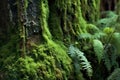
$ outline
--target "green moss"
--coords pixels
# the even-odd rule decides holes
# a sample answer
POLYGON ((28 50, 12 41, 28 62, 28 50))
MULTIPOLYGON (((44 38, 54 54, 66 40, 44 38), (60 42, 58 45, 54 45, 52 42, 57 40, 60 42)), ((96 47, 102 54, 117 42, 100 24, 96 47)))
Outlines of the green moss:
POLYGON ((48 27, 48 23, 47 20, 48 22, 49 12, 48 1, 47 0, 43 1, 45 0, 40 0, 39 6, 40 12, 40 16, 39 16, 42 30, 42 32, 44 39, 48 41, 48 40, 52 38, 51 34, 48 27))
POLYGON ((71 60, 68 56, 66 52, 67 51, 65 47, 61 44, 63 46, 59 46, 61 45, 59 44, 54 43, 56 42, 50 41, 48 45, 52 47, 53 48, 52 53, 55 53, 55 56, 58 63, 62 65, 60 66, 63 66, 63 70, 65 70, 65 74, 63 75, 70 75, 71 67, 71 60), (63 55, 64 55, 64 56, 63 57, 63 55))
POLYGON ((59 17, 63 20, 60 22, 64 24, 62 25, 61 26, 61 27, 65 33, 72 35, 70 34, 74 35, 77 35, 83 32, 86 32, 85 27, 86 29, 86 22, 83 18, 82 16, 81 7, 80 8, 81 4, 79 0, 70 1, 72 0, 65 1, 67 0, 63 0, 61 1, 56 1, 55 6, 56 7, 58 8, 56 9, 61 9, 59 11, 61 12, 58 12, 62 15, 59 17))
POLYGON ((18 52, 19 50, 18 49, 19 47, 17 43, 19 42, 19 38, 18 35, 12 35, 10 38, 9 42, 4 45, 0 48, 0 54, 1 52, 0 56, 3 58, 9 57, 10 56, 14 54, 15 53, 13 52, 18 52), (11 53, 12 51, 13 53, 11 53))
POLYGON ((82 0, 81 2, 81 6, 82 14, 84 18, 85 19, 87 20, 85 21, 92 22, 93 23, 99 19, 99 14, 100 14, 99 10, 100 0, 82 0))
POLYGON ((29 4, 28 0, 24 0, 25 6, 25 11, 28 6, 28 2, 29 4))
MULTIPOLYGON (((3 54, 0 54, 0 56, 4 57, 6 59, 0 59, 1 65, 0 63, 1 66, 3 61, 4 65, 4 69, 6 69, 6 80, 39 80, 37 79, 44 80, 68 80, 71 75, 74 72, 72 67, 72 61, 67 54, 67 48, 63 45, 65 44, 67 44, 62 41, 65 39, 69 41, 70 44, 70 40, 71 42, 73 38, 82 33, 86 33, 90 31, 88 30, 95 30, 97 29, 93 26, 95 25, 88 25, 86 21, 85 21, 88 11, 90 11, 92 13, 88 15, 91 21, 92 22, 96 20, 98 16, 96 15, 95 10, 98 9, 97 6, 97 2, 93 0, 91 0, 90 6, 88 6, 88 0, 81 1, 79 0, 60 0, 50 1, 54 4, 50 4, 49 0, 39 0, 37 5, 38 5, 39 8, 37 8, 39 12, 38 16, 40 20, 40 27, 41 31, 40 35, 42 35, 44 39, 42 42, 45 44, 39 44, 41 45, 32 44, 31 42, 31 46, 33 46, 29 53, 28 53, 23 57, 25 58, 21 57, 20 58, 21 54, 19 54, 19 45, 22 46, 16 41, 13 45, 13 42, 11 41, 7 45, 3 46, 2 50, 0 52, 3 54), (86 5, 85 10, 86 11, 83 11, 84 7, 80 5, 86 5), (58 42, 55 42, 56 38, 58 42), (61 13, 57 13, 57 11, 59 12, 61 13), (14 48, 14 44, 16 45, 14 48), (90 9, 92 8, 93 10, 90 9), (85 13, 86 15, 83 14, 85 13), (17 54, 17 58, 16 56, 17 54)), ((19 28, 21 29, 20 38, 24 38, 25 40, 25 34, 22 33, 22 24, 18 24, 21 26, 19 28)), ((24 4, 25 11, 28 6, 28 0, 24 0, 24 4)), ((80 73, 79 75, 78 73, 77 79, 79 79, 84 80, 82 76, 82 73, 80 73)), ((12 40, 16 39, 15 37, 11 38, 11 40, 12 40)), ((24 46, 26 46, 25 43, 25 41, 23 41, 24 46)), ((18 9, 20 6, 21 5, 18 5, 18 9)), ((19 10, 21 9, 19 9, 17 10, 21 13, 19 10)), ((74 38, 73 42, 74 40, 77 42, 74 38)), ((19 13, 18 16, 20 17, 19 13)), ((74 75, 71 76, 74 77, 74 75)))
POLYGON ((65 51, 65 47, 63 47, 57 44, 52 41, 49 42, 49 43, 45 45, 41 45, 36 49, 33 50, 34 54, 36 52, 37 56, 38 55, 37 57, 34 55, 33 56, 35 60, 36 61, 40 61, 38 62, 42 65, 38 68, 41 70, 42 70, 40 74, 41 75, 43 75, 43 79, 47 79, 45 80, 50 79, 48 80, 62 79, 69 78, 66 76, 70 76, 71 70, 72 72, 71 60, 68 56, 65 51))
POLYGON ((4 60, 4 64, 6 67, 5 66, 6 72, 6 76, 5 74, 6 78, 4 79, 8 80, 12 80, 10 79, 15 80, 13 79, 22 80, 32 80, 30 79, 39 80, 37 79, 46 80, 58 80, 56 79, 63 80, 68 79, 68 78, 70 75, 72 71, 71 60, 68 56, 66 52, 66 48, 61 43, 60 45, 52 41, 51 41, 47 44, 46 44, 34 47, 34 48, 28 55, 23 58, 21 57, 17 57, 17 58, 14 56, 12 54, 10 58, 10 56, 4 60))
MULTIPOLYGON (((70 75, 71 69, 72 69, 70 63, 71 65, 71 60, 68 56, 66 52, 66 51, 65 47, 61 46, 60 45, 60 44, 55 43, 52 39, 51 32, 49 30, 48 20, 49 16, 49 12, 48 1, 46 1, 42 0, 41 2, 40 0, 40 7, 39 5, 40 13, 41 13, 40 16, 40 22, 42 30, 42 33, 43 37, 47 43, 45 44, 47 45, 43 45, 37 46, 39 47, 32 51, 36 52, 36 55, 34 52, 34 56, 36 60, 40 59, 42 61, 38 63, 45 65, 44 66, 44 69, 42 66, 38 68, 42 70, 40 74, 41 75, 43 75, 43 79, 48 80, 48 79, 50 80, 63 79, 67 79, 67 75, 70 75)), ((58 31, 59 32, 60 32, 61 37, 63 36, 61 35, 62 33, 60 29, 59 24, 60 24, 59 22, 59 18, 54 17, 57 18, 53 20, 56 20, 58 23, 57 25, 58 25, 58 26, 52 24, 54 26, 55 26, 59 28, 58 31)), ((55 32, 52 32, 56 34, 57 30, 56 32, 55 29, 54 30, 55 32)), ((56 14, 51 16, 54 16, 52 17, 56 16, 56 14)), ((52 22, 53 17, 52 19, 50 19, 52 22)), ((56 36, 58 36, 57 34, 56 36)))
POLYGON ((86 21, 83 19, 80 5, 81 5, 81 2, 78 0, 74 0, 76 1, 73 1, 71 6, 73 6, 74 12, 73 26, 74 32, 75 30, 76 35, 80 35, 79 34, 87 31, 85 30, 86 28, 86 21))
MULTIPOLYGON (((61 40, 62 42, 63 38, 63 32, 60 24, 61 20, 60 22, 60 17, 58 17, 57 13, 54 11, 50 11, 50 16, 48 20, 49 20, 49 25, 50 31, 54 39, 61 40)), ((55 6, 54 5, 54 7, 55 7, 55 6)), ((52 8, 53 10, 53 7, 52 8)), ((55 9, 54 8, 54 10, 55 10, 55 9)))
POLYGON ((13 68, 11 67, 13 64, 13 62, 14 64, 19 54, 18 51, 19 53, 19 46, 18 45, 19 39, 18 35, 16 35, 10 34, 13 36, 10 36, 10 38, 9 42, 4 45, 0 48, 0 71, 4 72, 3 75, 3 76, 7 76, 5 77, 6 78, 1 80, 7 80, 9 79, 5 79, 9 76, 8 75, 13 75, 11 73, 9 74, 9 72, 8 68, 13 68))
POLYGON ((22 80, 28 80, 32 79, 37 80, 38 76, 37 75, 37 70, 40 64, 39 63, 35 63, 33 59, 29 57, 24 57, 26 58, 19 58, 15 61, 17 62, 11 63, 12 64, 6 67, 7 71, 7 75, 5 76, 8 76, 4 79, 8 80, 12 80, 11 79, 13 80, 15 79, 22 80))

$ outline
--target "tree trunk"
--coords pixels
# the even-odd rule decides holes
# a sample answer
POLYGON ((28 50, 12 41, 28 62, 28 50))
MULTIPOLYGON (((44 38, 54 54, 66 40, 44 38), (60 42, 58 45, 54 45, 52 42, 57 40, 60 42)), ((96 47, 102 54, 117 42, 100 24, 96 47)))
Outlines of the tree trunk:
MULTIPOLYGON (((112 0, 110 2, 112 3, 109 3, 105 0, 51 0, 12 0, 6 1, 8 0, 2 0, 0 4, 0 26, 1 24, 0 31, 0 42, 1 46, 0 55, 0 67, 1 65, 0 74, 0 80, 54 80, 96 80, 96 78, 98 78, 95 73, 97 69, 104 69, 102 70, 106 69, 100 66, 92 60, 92 53, 90 54, 85 54, 89 60, 91 60, 93 68, 94 73, 85 73, 88 72, 86 68, 81 70, 78 69, 78 74, 75 68, 77 63, 74 63, 74 60, 70 57, 69 53, 69 49, 70 45, 73 45, 84 51, 83 46, 86 45, 87 39, 81 40, 79 38, 81 33, 82 34, 88 34, 89 30, 88 29, 95 26, 96 27, 94 24, 95 23, 100 19, 100 9, 101 11, 110 10, 115 10, 115 7, 111 6, 113 1, 115 6, 116 2, 112 0), (8 40, 4 46, 2 43, 4 40, 8 40), (96 65, 100 68, 95 68, 94 65, 96 65), (109 5, 106 7, 105 3, 109 5), (9 37, 8 35, 9 32, 9 37)), ((119 7, 119 3, 117 9, 117 11, 119 7)), ((77 49, 75 48, 76 49, 76 53, 77 53, 77 49)), ((102 78, 106 78, 106 75, 105 77, 102 78)), ((101 74, 102 76, 102 71, 101 74)))

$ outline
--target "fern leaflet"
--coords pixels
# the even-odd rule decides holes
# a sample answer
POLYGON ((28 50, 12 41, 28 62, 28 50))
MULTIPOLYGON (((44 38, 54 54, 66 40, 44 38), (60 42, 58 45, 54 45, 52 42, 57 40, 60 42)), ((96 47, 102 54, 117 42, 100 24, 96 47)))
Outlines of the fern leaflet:
POLYGON ((112 73, 107 79, 108 80, 120 80, 120 68, 116 68, 112 73))
POLYGON ((102 58, 103 58, 104 48, 104 47, 101 41, 100 41, 96 39, 94 40, 93 41, 93 45, 95 54, 97 57, 99 63, 100 63, 102 58))

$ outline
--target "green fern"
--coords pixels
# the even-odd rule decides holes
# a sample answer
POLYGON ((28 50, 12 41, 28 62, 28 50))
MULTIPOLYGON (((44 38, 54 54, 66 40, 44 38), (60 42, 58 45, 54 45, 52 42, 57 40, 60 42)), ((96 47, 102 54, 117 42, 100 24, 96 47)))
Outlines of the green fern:
POLYGON ((99 39, 105 36, 106 36, 106 34, 102 32, 98 32, 94 34, 93 37, 95 39, 99 39))
POLYGON ((104 49, 104 47, 101 41, 96 39, 94 40, 93 41, 93 45, 95 54, 97 57, 99 63, 100 63, 103 57, 104 49))
POLYGON ((100 31, 99 28, 96 28, 98 27, 92 24, 87 24, 87 25, 86 29, 88 33, 92 34, 96 33, 100 31))
POLYGON ((79 41, 81 39, 88 39, 92 38, 92 35, 89 33, 81 33, 78 37, 79 41))
POLYGON ((104 14, 106 18, 110 18, 116 16, 115 12, 111 11, 104 11, 100 14, 104 16, 104 14))
POLYGON ((120 80, 120 68, 116 68, 112 73, 107 79, 108 80, 120 80))
POLYGON ((120 38, 120 33, 113 32, 115 31, 114 28, 112 28, 106 27, 107 28, 103 28, 105 29, 103 30, 105 34, 106 32, 106 37, 105 38, 107 39, 104 40, 106 44, 104 48, 104 53, 105 51, 103 59, 104 61, 104 63, 108 71, 110 72, 112 68, 118 68, 118 62, 116 61, 117 57, 118 55, 119 57, 120 52, 120 48, 119 50, 120 44, 120 40, 119 42, 120 38))
POLYGON ((120 33, 114 33, 112 37, 111 44, 113 44, 116 50, 116 52, 119 56, 120 54, 120 33))
POLYGON ((92 67, 85 56, 84 57, 84 53, 80 51, 77 47, 75 47, 72 45, 70 45, 69 50, 69 54, 71 57, 73 59, 76 72, 79 71, 81 70, 79 69, 86 70, 87 73, 89 77, 91 77, 93 72, 92 67))
POLYGON ((113 46, 108 46, 105 51, 104 58, 103 56, 104 62, 104 63, 108 71, 110 72, 112 68, 118 68, 119 66, 118 62, 116 61, 117 57, 117 55, 115 53, 115 48, 114 50, 113 46))
POLYGON ((106 18, 103 18, 97 21, 96 25, 100 28, 102 28, 110 26, 110 27, 114 26, 117 22, 118 15, 117 15, 114 13, 110 11, 111 12, 105 13, 108 14, 104 17, 106 18))

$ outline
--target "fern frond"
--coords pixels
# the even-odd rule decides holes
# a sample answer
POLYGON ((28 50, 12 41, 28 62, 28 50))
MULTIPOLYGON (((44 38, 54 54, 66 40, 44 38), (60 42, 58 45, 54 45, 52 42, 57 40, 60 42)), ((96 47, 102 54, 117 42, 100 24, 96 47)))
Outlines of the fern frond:
POLYGON ((113 44, 116 50, 116 52, 119 56, 120 54, 120 33, 117 33, 117 32, 113 34, 111 43, 113 44))
POLYGON ((118 15, 114 12, 112 11, 103 11, 102 10, 101 15, 105 16, 102 18, 106 17, 104 18, 110 18, 118 15))
POLYGON ((120 80, 120 68, 116 68, 112 73, 107 79, 108 80, 120 80))
POLYGON ((105 53, 104 56, 104 63, 108 71, 110 71, 112 67, 111 60, 109 57, 108 53, 105 53))
POLYGON ((102 26, 102 28, 110 26, 111 27, 115 25, 117 21, 118 15, 114 14, 116 15, 112 14, 109 14, 111 15, 107 15, 106 17, 99 20, 98 21, 96 25, 101 28, 102 26), (108 17, 107 18, 107 16, 108 16, 108 17))
POLYGON ((95 39, 100 39, 102 37, 106 36, 106 34, 102 32, 98 32, 94 34, 93 37, 95 39))
POLYGON ((103 32, 109 35, 109 34, 114 33, 115 29, 110 27, 105 27, 103 30, 103 32))
POLYGON ((100 29, 98 28, 96 28, 98 27, 93 24, 87 24, 87 27, 86 28, 88 33, 93 34, 100 31, 100 29))
POLYGON ((92 38, 92 35, 89 33, 81 33, 78 37, 78 39, 88 39, 92 38))
MULTIPOLYGON (((93 70, 92 70, 92 67, 86 57, 84 56, 84 53, 82 52, 77 47, 74 47, 73 45, 70 45, 70 47, 69 47, 69 53, 71 57, 75 61, 74 63, 78 62, 78 64, 80 64, 79 68, 80 67, 80 69, 86 70, 86 71, 89 77, 91 77, 92 76, 93 70)), ((79 69, 77 69, 78 71, 79 69)), ((76 66, 76 65, 75 65, 76 66)), ((77 65, 78 66, 78 65, 77 65)), ((77 67, 78 68, 78 67, 77 67)))
POLYGON ((103 58, 104 48, 104 47, 101 41, 96 39, 94 40, 93 41, 93 45, 95 54, 97 57, 99 64, 102 58, 103 58))
MULTIPOLYGON (((118 54, 120 50, 119 51, 120 42, 119 44, 120 40, 119 42, 120 38, 119 32, 118 34, 116 34, 114 33, 109 37, 112 38, 108 40, 107 43, 104 48, 105 53, 104 54, 104 59, 105 63, 104 63, 108 71, 111 71, 112 68, 118 68, 119 66, 118 62, 115 60, 117 60, 117 56, 120 54, 118 54), (118 46, 117 47, 117 45, 118 45, 118 46)), ((108 34, 108 36, 109 36, 109 35, 108 34)))

